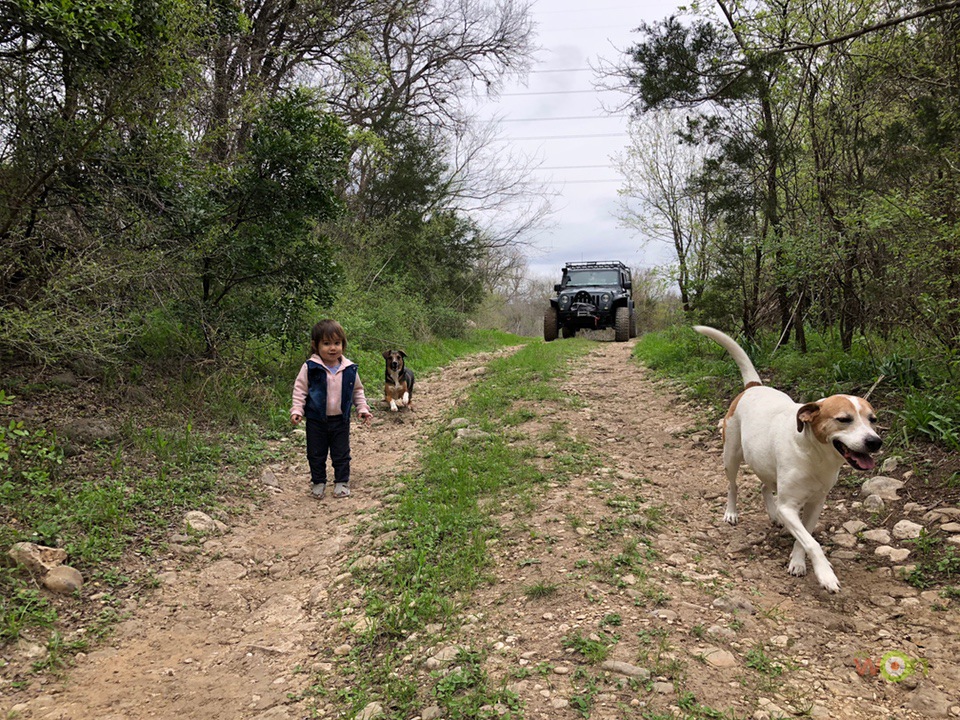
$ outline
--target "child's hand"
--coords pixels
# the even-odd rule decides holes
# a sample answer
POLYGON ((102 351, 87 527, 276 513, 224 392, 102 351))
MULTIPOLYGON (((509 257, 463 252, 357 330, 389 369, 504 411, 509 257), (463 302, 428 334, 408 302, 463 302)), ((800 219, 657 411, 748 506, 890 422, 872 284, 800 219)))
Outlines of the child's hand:
POLYGON ((368 412, 369 413, 360 413, 360 418, 364 425, 370 425, 372 421, 372 414, 368 412))
POLYGON ((291 417, 291 421, 294 426, 298 425, 300 422, 302 418, 302 416, 298 414, 292 414, 291 417))

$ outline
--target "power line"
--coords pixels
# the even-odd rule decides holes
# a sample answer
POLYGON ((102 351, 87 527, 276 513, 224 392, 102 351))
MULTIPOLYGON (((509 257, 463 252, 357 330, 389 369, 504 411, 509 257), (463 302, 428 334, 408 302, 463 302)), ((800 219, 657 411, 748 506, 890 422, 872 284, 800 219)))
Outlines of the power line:
POLYGON ((584 90, 566 90, 544 91, 519 92, 513 93, 501 93, 499 97, 523 97, 532 96, 555 95, 562 95, 583 94, 592 93, 594 94, 598 91, 591 89, 584 90))
POLYGON ((530 74, 553 73, 567 73, 574 72, 591 71, 594 69, 586 66, 582 68, 554 69, 550 69, 530 70, 529 72, 530 74))
POLYGON ((580 169, 604 169, 609 168, 609 165, 604 164, 602 165, 579 165, 557 166, 547 166, 535 168, 538 170, 557 170, 580 169))
POLYGON ((620 132, 615 133, 578 134, 556 135, 525 136, 498 138, 498 141, 517 141, 538 140, 571 139, 597 138, 616 137, 628 137, 630 133, 620 132))
POLYGON ((589 120, 608 119, 630 117, 626 114, 613 114, 602 116, 578 116, 556 117, 524 118, 509 118, 501 119, 500 122, 532 122, 547 121, 570 120, 589 120))
POLYGON ((559 180, 539 181, 545 184, 561 184, 565 185, 572 184, 588 184, 611 183, 620 183, 624 181, 621 179, 600 179, 596 180, 559 180))

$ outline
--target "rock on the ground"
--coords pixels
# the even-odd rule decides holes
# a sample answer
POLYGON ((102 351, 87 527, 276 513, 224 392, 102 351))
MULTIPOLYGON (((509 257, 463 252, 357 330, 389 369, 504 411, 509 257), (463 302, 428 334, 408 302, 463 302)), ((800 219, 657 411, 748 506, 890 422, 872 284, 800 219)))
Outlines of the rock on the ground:
POLYGON ((188 531, 193 531, 202 534, 213 534, 226 532, 227 526, 223 523, 212 518, 208 515, 200 511, 190 511, 185 514, 184 519, 184 524, 188 531))
POLYGON ((60 594, 71 594, 79 590, 83 584, 83 577, 79 571, 69 566, 61 565, 51 569, 42 580, 45 587, 53 592, 60 594))
POLYGON ((372 702, 365 706, 357 716, 357 720, 374 720, 383 716, 384 712, 383 707, 380 703, 372 702))
POLYGON ((350 566, 351 570, 356 572, 360 572, 374 568, 378 565, 379 561, 377 557, 372 555, 364 555, 353 562, 350 566))
POLYGON ((872 495, 877 495, 884 500, 899 500, 898 491, 904 486, 903 482, 894 478, 885 476, 876 476, 865 481, 861 487, 861 494, 865 497, 872 495))
POLYGON ((491 437, 491 434, 478 428, 461 428, 456 430, 455 437, 456 444, 460 444, 467 441, 483 440, 491 437))
POLYGON ((883 528, 879 528, 868 531, 862 533, 863 538, 876 543, 884 545, 889 544, 891 540, 890 532, 883 528))
POLYGON ((8 552, 8 556, 12 558, 18 565, 22 565, 32 572, 43 574, 55 567, 63 564, 67 558, 67 552, 62 549, 43 546, 28 542, 20 542, 13 545, 8 552))
POLYGON ((645 680, 649 679, 651 675, 650 671, 644 668, 620 661, 610 660, 602 662, 601 669, 630 677, 636 677, 645 680))
POLYGON ((108 421, 91 418, 77 418, 60 427, 60 433, 73 441, 85 444, 89 444, 114 438, 117 434, 116 428, 108 421))
POLYGON ((427 659, 425 664, 428 669, 436 669, 452 662, 460 652, 460 647, 453 645, 442 648, 431 657, 427 659))
POLYGON ((734 613, 739 612, 744 612, 752 615, 756 613, 754 605, 747 599, 740 595, 731 595, 716 598, 712 603, 713 607, 722 611, 734 613))
POLYGON ((896 523, 892 531, 893 537, 900 539, 911 539, 919 537, 924 528, 922 525, 909 520, 904 519, 896 523))
POLYGON ((710 666, 718 668, 731 668, 736 666, 737 662, 735 656, 730 652, 726 650, 718 648, 708 648, 703 654, 703 658, 710 666))
POLYGON ((929 718, 949 717, 951 702, 948 696, 933 686, 924 686, 913 692, 904 706, 929 718))
POLYGON ((271 469, 267 468, 263 470, 261 477, 261 481, 265 486, 273 488, 279 488, 280 484, 275 473, 271 469))

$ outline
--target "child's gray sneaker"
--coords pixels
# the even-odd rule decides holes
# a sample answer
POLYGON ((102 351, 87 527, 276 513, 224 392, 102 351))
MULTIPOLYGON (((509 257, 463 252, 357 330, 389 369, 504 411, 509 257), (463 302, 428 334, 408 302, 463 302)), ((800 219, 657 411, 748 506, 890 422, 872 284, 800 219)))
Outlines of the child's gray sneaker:
POLYGON ((324 497, 326 486, 326 484, 322 483, 312 484, 311 493, 315 499, 321 499, 324 497))
POLYGON ((347 483, 336 483, 334 487, 334 497, 345 497, 351 495, 350 490, 347 483))

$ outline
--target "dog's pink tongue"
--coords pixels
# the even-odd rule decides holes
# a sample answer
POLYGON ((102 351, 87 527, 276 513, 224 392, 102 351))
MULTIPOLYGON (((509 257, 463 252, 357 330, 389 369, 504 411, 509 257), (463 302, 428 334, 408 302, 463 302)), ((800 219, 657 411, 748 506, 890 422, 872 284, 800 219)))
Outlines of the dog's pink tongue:
POLYGON ((875 466, 875 461, 869 454, 861 453, 849 452, 847 458, 851 465, 857 469, 865 471, 873 469, 875 466))

